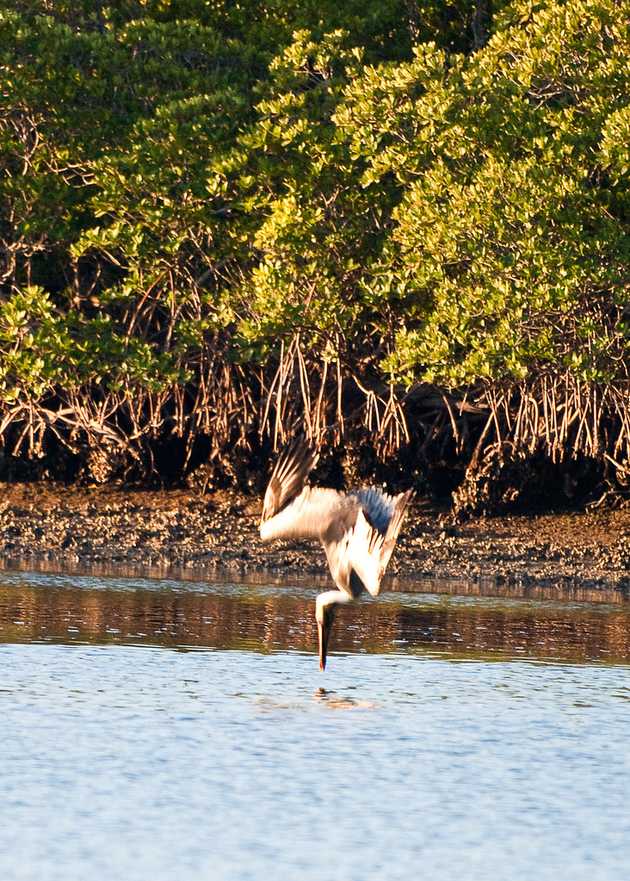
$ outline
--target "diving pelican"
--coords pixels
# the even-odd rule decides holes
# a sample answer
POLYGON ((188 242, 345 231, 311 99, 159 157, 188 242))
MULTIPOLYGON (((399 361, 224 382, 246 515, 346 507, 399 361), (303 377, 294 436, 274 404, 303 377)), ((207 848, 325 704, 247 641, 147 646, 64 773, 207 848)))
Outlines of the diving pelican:
POLYGON ((265 494, 260 525, 260 536, 263 541, 278 539, 318 539, 324 548, 332 577, 338 589, 319 594, 316 601, 316 619, 318 628, 320 669, 325 670, 329 639, 336 611, 339 606, 356 600, 366 590, 374 597, 378 596, 383 576, 395 545, 407 507, 413 494, 412 490, 391 496, 374 487, 364 488, 345 493, 333 489, 305 486, 306 478, 316 464, 318 455, 301 437, 285 450, 275 465, 265 494))

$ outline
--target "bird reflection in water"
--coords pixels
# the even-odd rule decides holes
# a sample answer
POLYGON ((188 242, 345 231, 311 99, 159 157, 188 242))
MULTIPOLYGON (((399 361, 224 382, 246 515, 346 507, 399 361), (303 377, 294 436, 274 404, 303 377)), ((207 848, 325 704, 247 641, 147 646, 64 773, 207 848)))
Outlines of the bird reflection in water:
POLYGON ((371 701, 344 696, 338 694, 323 688, 318 688, 313 695, 313 700, 324 705, 329 709, 336 710, 359 709, 376 709, 378 705, 371 701))

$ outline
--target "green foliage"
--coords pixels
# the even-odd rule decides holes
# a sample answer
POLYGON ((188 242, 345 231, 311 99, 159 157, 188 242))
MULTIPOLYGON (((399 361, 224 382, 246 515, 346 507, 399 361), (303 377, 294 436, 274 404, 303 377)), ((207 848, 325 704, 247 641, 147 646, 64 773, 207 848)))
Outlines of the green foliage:
POLYGON ((41 432, 63 411, 68 438, 131 438, 137 446, 174 430, 192 444, 199 433, 212 437, 213 456, 270 434, 277 439, 297 417, 315 434, 366 430, 382 439, 382 452, 393 452, 410 437, 403 404, 405 391, 427 383, 461 397, 476 389, 519 388, 549 375, 627 392, 630 135, 627 4, 608 0, 480 3, 333 2, 166 0, 84 3, 23 0, 0 3, 0 399, 16 420, 41 417, 41 432))
POLYGON ((370 70, 367 81, 368 100, 361 104, 354 86, 351 109, 343 113, 356 145, 357 105, 360 148, 378 154, 366 173, 368 180, 392 173, 404 187, 404 196, 393 214, 394 226, 384 255, 387 268, 407 295, 395 351, 383 365, 394 378, 411 382, 419 378, 458 387, 483 379, 523 378, 535 369, 566 367, 585 380, 609 381, 626 377, 627 339, 615 328, 618 307, 626 303, 629 247, 626 198, 627 137, 623 138, 628 90, 628 33, 615 4, 576 3, 546 7, 526 24, 496 34, 482 53, 446 68, 440 52, 427 51, 398 75, 399 92, 385 91, 370 70))

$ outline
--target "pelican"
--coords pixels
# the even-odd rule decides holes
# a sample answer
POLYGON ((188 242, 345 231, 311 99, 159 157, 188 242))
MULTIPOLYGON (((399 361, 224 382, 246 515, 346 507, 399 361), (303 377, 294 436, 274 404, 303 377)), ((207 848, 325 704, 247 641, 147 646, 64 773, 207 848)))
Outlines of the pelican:
POLYGON ((325 551, 331 574, 337 588, 317 595, 315 613, 318 629, 320 671, 325 669, 329 640, 337 608, 358 599, 365 590, 374 598, 379 594, 383 576, 395 545, 407 507, 413 494, 412 489, 392 497, 375 487, 363 488, 346 493, 327 488, 305 486, 306 479, 318 461, 318 454, 302 439, 297 439, 279 458, 274 468, 265 494, 260 525, 260 538, 265 542, 277 539, 312 539, 320 541, 325 551))

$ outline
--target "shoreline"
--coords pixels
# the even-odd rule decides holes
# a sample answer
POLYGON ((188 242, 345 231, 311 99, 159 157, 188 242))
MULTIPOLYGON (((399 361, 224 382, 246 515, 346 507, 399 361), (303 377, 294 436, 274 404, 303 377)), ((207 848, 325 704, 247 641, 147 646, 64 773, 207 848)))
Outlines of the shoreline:
MULTIPOLYGON (((79 487, 32 483, 28 484, 4 484, 0 508, 0 565, 6 569, 45 569, 49 571, 84 571, 97 568, 157 577, 174 573, 184 579, 223 575, 252 576, 260 572, 282 577, 314 576, 329 577, 325 554, 316 542, 276 542, 266 546, 259 540, 257 527, 263 500, 226 491, 205 496, 186 490, 128 490, 109 487, 79 487)), ((486 580, 505 585, 630 589, 630 510, 624 509, 577 513, 525 514, 476 518, 460 525, 450 525, 446 513, 420 501, 409 513, 387 572, 391 579, 407 583, 442 579, 466 582, 486 580)))

